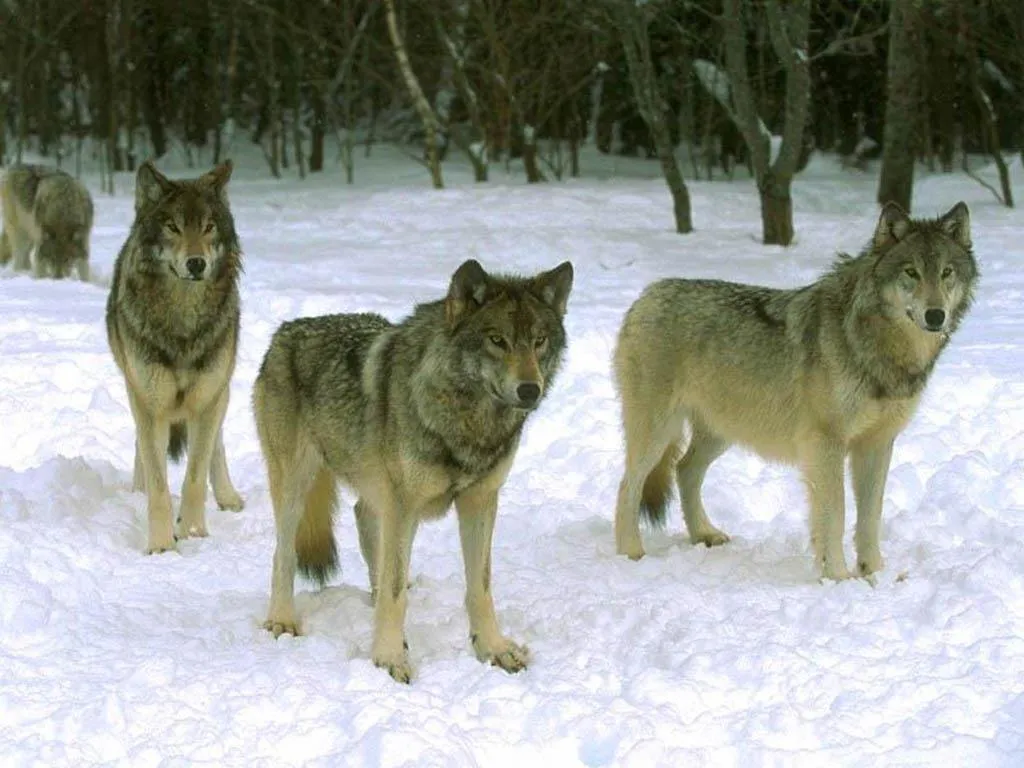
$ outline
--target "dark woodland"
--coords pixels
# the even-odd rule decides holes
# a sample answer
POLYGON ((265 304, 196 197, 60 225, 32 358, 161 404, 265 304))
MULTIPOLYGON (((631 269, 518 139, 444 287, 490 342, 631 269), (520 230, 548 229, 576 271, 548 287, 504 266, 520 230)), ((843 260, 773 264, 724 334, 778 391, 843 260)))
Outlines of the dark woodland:
POLYGON ((983 162, 997 165, 1002 183, 991 190, 1004 204, 1013 205, 1006 165, 1010 154, 1024 150, 1024 4, 1018 0, 710 0, 0 0, 0 160, 10 164, 29 150, 71 167, 85 152, 110 172, 128 171, 175 148, 221 160, 228 141, 250 141, 261 146, 269 174, 306 176, 340 164, 351 183, 361 157, 379 142, 399 143, 424 165, 434 186, 444 186, 444 161, 458 152, 472 164, 477 182, 486 183, 489 167, 511 158, 521 162, 528 182, 553 182, 582 173, 579 149, 589 141, 601 152, 642 157, 659 164, 672 194, 678 231, 693 229, 685 179, 749 178, 761 195, 764 242, 788 244, 793 236, 790 186, 813 152, 831 152, 853 173, 873 163, 881 167, 878 198, 911 208, 914 165, 951 173, 970 173, 983 162))

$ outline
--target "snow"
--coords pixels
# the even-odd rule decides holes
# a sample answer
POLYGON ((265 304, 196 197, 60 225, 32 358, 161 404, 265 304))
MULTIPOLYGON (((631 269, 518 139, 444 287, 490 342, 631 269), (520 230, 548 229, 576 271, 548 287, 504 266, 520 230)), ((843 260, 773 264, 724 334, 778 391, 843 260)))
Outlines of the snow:
MULTIPOLYGON (((258 153, 241 155, 229 189, 246 257, 241 346, 225 428, 229 469, 248 506, 239 514, 209 509, 210 538, 182 542, 177 553, 145 557, 145 499, 130 490, 134 433, 123 385, 106 346, 103 312, 113 260, 131 224, 132 180, 119 174, 115 196, 100 195, 99 174, 84 177, 96 199, 92 284, 44 281, 0 272, 0 749, 4 765, 487 766, 820 765, 1021 765, 1024 755, 1024 284, 1021 267, 1024 220, 963 175, 921 175, 913 196, 916 215, 941 214, 962 198, 969 204, 982 279, 975 307, 939 363, 916 417, 896 445, 885 497, 883 551, 888 563, 874 588, 863 581, 819 584, 810 555, 804 495, 797 472, 734 449, 712 466, 704 491, 709 514, 734 540, 712 551, 689 544, 676 505, 666 532, 644 534, 648 556, 636 563, 614 555, 612 516, 622 459, 618 406, 609 377, 609 358, 621 315, 647 283, 668 275, 719 277, 790 287, 813 279, 838 249, 858 251, 874 227, 876 173, 845 174, 834 157, 816 156, 794 185, 797 243, 789 249, 760 246, 757 194, 751 179, 690 183, 696 233, 674 234, 670 198, 653 162, 584 155, 585 179, 526 186, 519 171, 474 186, 469 167, 446 162, 447 190, 433 191, 420 165, 381 145, 356 166, 356 187, 342 185, 340 168, 305 181, 269 179, 258 153), (571 258, 577 271, 567 321, 571 345, 563 373, 530 425, 502 496, 493 552, 495 604, 504 630, 532 648, 533 665, 517 677, 481 664, 471 656, 455 518, 421 526, 414 549, 407 629, 416 676, 411 686, 399 686, 369 661, 373 617, 347 493, 337 529, 343 572, 323 592, 300 580, 297 601, 306 635, 275 640, 263 629, 275 528, 249 404, 251 385, 273 329, 285 319, 318 313, 373 310, 399 320, 413 305, 442 295, 451 272, 468 256, 489 268, 533 272, 571 258)), ((176 505, 183 467, 171 465, 176 505)))

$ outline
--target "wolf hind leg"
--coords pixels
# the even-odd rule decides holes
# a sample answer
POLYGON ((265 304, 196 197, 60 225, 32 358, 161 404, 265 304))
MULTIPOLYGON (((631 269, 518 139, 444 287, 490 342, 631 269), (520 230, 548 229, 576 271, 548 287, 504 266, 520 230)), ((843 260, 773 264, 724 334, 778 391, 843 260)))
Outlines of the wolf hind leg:
POLYGON ((665 520, 667 503, 671 492, 671 472, 678 451, 677 444, 682 431, 684 416, 682 412, 664 414, 660 408, 652 407, 644 413, 624 418, 626 438, 623 476, 618 491, 615 519, 616 552, 636 561, 645 555, 639 529, 642 504, 645 517, 654 524, 660 524, 665 520))
POLYGON ((11 260, 13 258, 12 249, 6 226, 4 228, 0 233, 0 266, 6 266, 11 260))
POLYGON ((270 603, 267 618, 263 625, 275 638, 283 634, 300 635, 300 628, 294 604, 294 581, 298 563, 297 542, 299 527, 305 512, 306 501, 318 475, 324 469, 322 458, 311 444, 302 440, 290 457, 275 456, 264 446, 268 469, 268 477, 275 522, 276 541, 273 559, 270 603))
POLYGON ((729 448, 730 443, 710 430, 699 417, 694 416, 690 419, 692 434, 688 449, 676 466, 676 475, 685 523, 692 542, 710 547, 728 543, 730 537, 711 523, 702 502, 701 490, 706 473, 711 464, 729 448))
POLYGON ((356 522, 360 549, 368 570, 368 578, 371 591, 371 601, 375 604, 377 596, 378 562, 378 548, 380 529, 378 514, 372 509, 364 498, 359 498, 354 506, 354 514, 356 522))
POLYGON ((223 422, 217 432, 210 467, 210 481, 214 494, 215 499, 220 509, 235 511, 241 511, 244 507, 244 500, 235 488, 229 474, 223 438, 223 422))

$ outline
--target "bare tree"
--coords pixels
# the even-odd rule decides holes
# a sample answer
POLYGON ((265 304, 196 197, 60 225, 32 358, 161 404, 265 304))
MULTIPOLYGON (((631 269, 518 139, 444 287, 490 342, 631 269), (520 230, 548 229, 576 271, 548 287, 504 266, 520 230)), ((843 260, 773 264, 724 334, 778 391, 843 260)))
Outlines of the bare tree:
POLYGON ((911 211, 914 171, 919 143, 918 132, 921 109, 921 96, 922 78, 920 50, 922 27, 921 9, 919 0, 890 0, 887 100, 886 104, 883 140, 883 157, 877 199, 881 205, 894 201, 907 211, 911 211))
POLYGON ((664 178, 672 196, 676 230, 680 233, 688 233, 693 230, 689 192, 678 164, 667 120, 668 109, 658 84, 651 48, 648 27, 651 18, 646 7, 638 7, 633 0, 609 0, 612 16, 617 25, 627 64, 630 82, 639 112, 650 131, 656 148, 664 178))
POLYGON ((384 0, 388 30, 400 71, 424 128, 428 166, 431 174, 433 186, 438 189, 444 188, 437 142, 437 138, 441 128, 440 122, 424 93, 410 63, 405 44, 399 29, 394 0, 384 0))
POLYGON ((807 46, 810 18, 810 0, 793 0, 784 7, 776 0, 765 0, 764 5, 771 44, 785 74, 784 120, 781 145, 775 159, 771 160, 771 136, 759 114, 748 76, 745 13, 748 7, 742 0, 724 0, 722 17, 726 62, 731 90, 732 114, 747 146, 760 196, 763 238, 765 244, 791 245, 794 236, 791 185, 800 163, 810 91, 809 59, 807 46))
POLYGON ((466 28, 469 0, 456 0, 454 10, 455 20, 450 29, 443 16, 441 3, 435 4, 433 20, 436 32, 451 63, 454 83, 466 108, 472 132, 472 137, 468 141, 454 135, 456 141, 466 152, 473 168, 475 181, 486 182, 488 178, 488 159, 487 134, 480 103, 475 88, 468 76, 466 63, 467 55, 466 28))

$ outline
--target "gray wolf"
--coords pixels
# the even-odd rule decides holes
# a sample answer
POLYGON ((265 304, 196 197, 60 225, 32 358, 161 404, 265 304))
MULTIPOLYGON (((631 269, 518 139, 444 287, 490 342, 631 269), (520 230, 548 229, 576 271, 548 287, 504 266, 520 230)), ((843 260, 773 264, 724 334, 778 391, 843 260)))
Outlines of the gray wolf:
POLYGON ((419 521, 443 516, 453 503, 457 512, 466 577, 466 602, 472 646, 477 657, 513 673, 528 665, 528 650, 501 634, 491 595, 491 546, 499 493, 513 462, 526 419, 543 401, 560 367, 566 343, 563 321, 574 274, 570 262, 531 277, 487 274, 476 260, 467 260, 453 273, 446 298, 416 306, 410 316, 395 325, 378 314, 344 314, 300 319, 284 323, 273 336, 254 385, 252 405, 267 471, 277 530, 267 628, 275 635, 299 633, 293 598, 295 567, 323 585, 338 564, 331 522, 337 503, 338 480, 358 493, 355 513, 361 550, 368 567, 376 611, 372 660, 399 682, 409 682, 412 675, 404 633, 408 564, 419 521))
POLYGON ((63 279, 75 270, 82 281, 89 280, 89 242, 94 216, 93 201, 87 189, 71 175, 56 168, 30 164, 11 166, 0 183, 0 203, 3 209, 3 229, 0 235, 0 265, 5 265, 13 259, 15 269, 28 271, 32 267, 31 254, 35 251, 34 275, 38 278, 47 277, 63 279))
POLYGON ((710 522, 701 500, 701 489, 707 468, 732 444, 744 445, 766 459, 800 466, 809 497, 811 543, 822 577, 837 580, 850 577, 843 551, 845 459, 849 455, 857 514, 855 540, 858 573, 866 578, 883 567, 879 538, 883 494, 894 440, 910 420, 938 358, 972 303, 978 270, 972 249, 968 208, 962 201, 937 220, 912 219, 894 203, 885 205, 870 243, 856 258, 841 253, 833 267, 814 283, 791 291, 713 280, 665 279, 649 285, 625 315, 615 347, 613 369, 621 401, 625 443, 625 468, 618 492, 614 534, 618 553, 638 560, 644 553, 639 531, 639 516, 656 525, 663 524, 673 483, 678 486, 685 523, 692 541, 710 546, 726 543, 729 537, 710 522), (679 456, 685 422, 692 432, 686 452, 679 456))
POLYGON ((177 460, 187 448, 188 458, 177 537, 206 536, 205 506, 208 476, 220 508, 240 510, 244 503, 230 480, 222 437, 222 424, 228 402, 230 380, 235 367, 240 315, 238 280, 242 267, 240 246, 225 189, 233 168, 228 160, 196 179, 170 180, 147 161, 137 171, 134 222, 116 261, 105 313, 108 339, 115 360, 124 377, 136 429, 134 488, 148 495, 148 553, 175 549, 176 543, 166 469, 166 455, 177 460))

